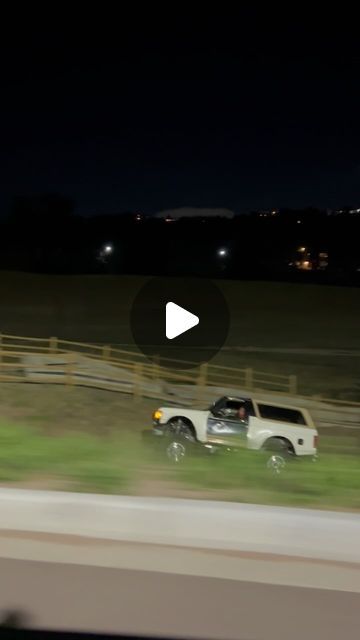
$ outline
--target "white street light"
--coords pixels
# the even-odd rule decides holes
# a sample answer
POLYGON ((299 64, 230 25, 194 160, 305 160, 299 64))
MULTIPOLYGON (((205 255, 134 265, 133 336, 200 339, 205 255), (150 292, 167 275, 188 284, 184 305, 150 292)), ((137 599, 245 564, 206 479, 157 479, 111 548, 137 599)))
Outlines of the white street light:
POLYGON ((105 244, 98 250, 96 259, 101 262, 103 263, 107 263, 111 255, 114 251, 114 246, 111 244, 105 244))
POLYGON ((228 254, 228 250, 225 248, 219 248, 217 252, 218 256, 222 257, 226 257, 228 254))

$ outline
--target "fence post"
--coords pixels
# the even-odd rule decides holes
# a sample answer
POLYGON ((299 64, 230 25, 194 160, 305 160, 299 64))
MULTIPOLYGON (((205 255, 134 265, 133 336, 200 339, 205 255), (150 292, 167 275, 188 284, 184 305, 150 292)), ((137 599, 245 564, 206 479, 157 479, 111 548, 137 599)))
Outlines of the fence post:
POLYGON ((68 388, 74 384, 74 374, 75 355, 71 352, 67 354, 67 362, 65 366, 65 384, 68 388))
POLYGON ((196 394, 198 403, 199 402, 201 402, 203 398, 203 392, 206 386, 207 381, 208 367, 208 363, 204 363, 200 365, 199 369, 199 373, 198 377, 196 381, 196 388, 197 392, 196 394))
POLYGON ((143 369, 143 364, 139 362, 138 363, 134 363, 134 371, 133 390, 133 394, 134 400, 140 400, 141 398, 142 385, 143 369))
POLYGON ((58 350, 58 338, 56 337, 50 337, 49 340, 49 353, 52 354, 56 354, 58 350))
POLYGON ((199 375, 198 380, 198 384, 202 385, 200 386, 205 386, 207 381, 208 365, 208 363, 204 363, 200 365, 199 375))
POLYGON ((160 357, 159 355, 155 355, 153 359, 152 376, 153 380, 159 380, 160 378, 160 357))
POLYGON ((251 390, 253 389, 254 384, 254 380, 253 369, 251 368, 246 368, 245 371, 245 388, 251 390))
POLYGON ((289 378, 289 394, 294 395, 298 394, 297 393, 297 376, 295 375, 290 375, 289 378))
POLYGON ((110 360, 111 358, 111 345, 103 345, 102 354, 102 356, 103 360, 110 360))

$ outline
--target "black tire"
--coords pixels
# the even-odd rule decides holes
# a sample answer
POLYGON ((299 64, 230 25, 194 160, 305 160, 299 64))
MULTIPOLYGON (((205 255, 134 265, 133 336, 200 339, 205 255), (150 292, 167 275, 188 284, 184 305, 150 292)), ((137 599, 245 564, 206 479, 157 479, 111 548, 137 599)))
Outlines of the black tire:
POLYGON ((193 425, 189 419, 181 416, 177 416, 169 420, 166 431, 166 454, 169 460, 176 463, 180 462, 189 455, 194 454, 199 451, 199 445, 197 442, 195 430, 193 425))
POLYGON ((295 455, 294 449, 290 441, 285 438, 277 437, 272 437, 267 440, 263 445, 263 449, 283 456, 287 458, 295 455))
POLYGON ((170 438, 183 441, 184 440, 190 443, 196 443, 196 435, 194 427, 190 420, 180 416, 173 418, 167 423, 166 435, 170 438))

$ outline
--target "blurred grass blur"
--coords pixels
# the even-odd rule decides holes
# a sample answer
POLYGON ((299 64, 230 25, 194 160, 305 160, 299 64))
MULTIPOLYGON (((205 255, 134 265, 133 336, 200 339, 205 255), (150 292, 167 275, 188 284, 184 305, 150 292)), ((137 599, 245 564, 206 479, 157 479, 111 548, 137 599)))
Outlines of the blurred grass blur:
POLYGON ((266 468, 269 453, 244 450, 211 455, 200 449, 177 465, 170 463, 165 454, 165 442, 161 440, 155 449, 144 444, 138 430, 112 430, 102 435, 80 431, 52 433, 43 426, 2 420, 0 424, 0 484, 5 486, 134 495, 146 495, 203 498, 248 503, 288 505, 332 509, 360 510, 360 457, 356 438, 326 435, 318 462, 308 458, 291 459, 282 474, 276 475, 266 468))
POLYGON ((267 469, 266 464, 269 455, 264 452, 252 452, 245 449, 235 453, 189 458, 176 468, 176 474, 179 481, 195 488, 226 490, 228 500, 240 502, 299 506, 320 508, 360 510, 360 456, 355 453, 350 455, 323 453, 315 463, 309 458, 300 458, 289 460, 284 471, 278 475, 267 469))
POLYGON ((48 483, 50 489, 54 486, 78 491, 123 492, 129 481, 129 469, 132 463, 133 439, 115 435, 102 437, 84 433, 65 434, 59 437, 49 436, 30 426, 0 422, 0 482, 30 481, 34 478, 43 480, 44 486, 48 483))
POLYGON ((288 463, 285 472, 277 476, 266 470, 266 455, 262 452, 241 451, 232 454, 206 455, 199 450, 192 456, 186 457, 180 465, 171 465, 165 454, 165 442, 154 449, 144 445, 140 432, 151 425, 151 414, 156 405, 154 401, 144 399, 139 403, 128 395, 84 388, 65 388, 61 386, 1 383, 0 388, 0 484, 4 486, 135 495, 206 499, 338 509, 360 510, 360 428, 320 428, 319 459, 315 464, 309 459, 295 459, 288 463))

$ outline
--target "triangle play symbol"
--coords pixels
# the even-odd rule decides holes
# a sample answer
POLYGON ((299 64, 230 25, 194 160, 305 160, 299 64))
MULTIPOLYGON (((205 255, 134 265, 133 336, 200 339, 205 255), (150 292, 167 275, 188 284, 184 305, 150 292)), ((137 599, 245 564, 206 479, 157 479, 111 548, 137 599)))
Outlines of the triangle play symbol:
POLYGON ((170 340, 175 338, 199 324, 199 317, 195 315, 173 302, 168 302, 166 305, 166 338, 170 340))

